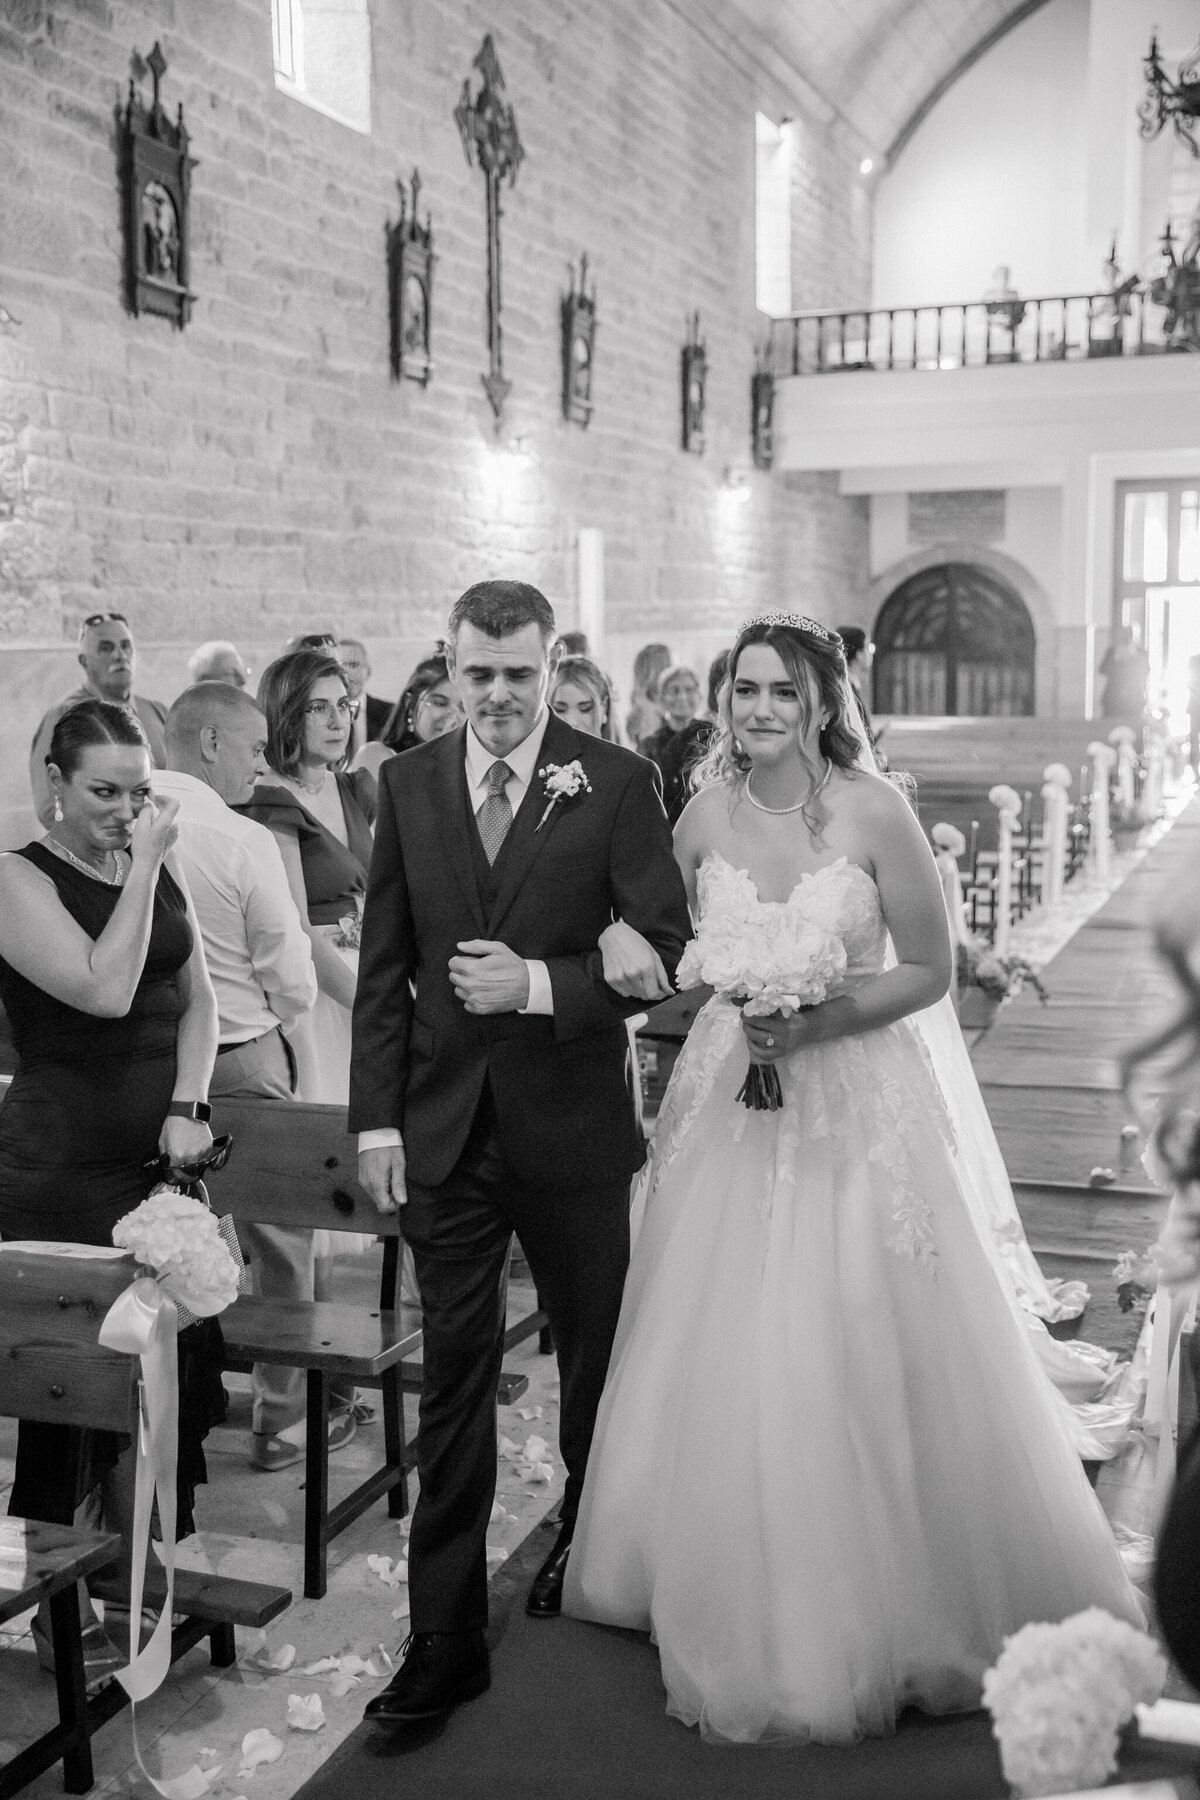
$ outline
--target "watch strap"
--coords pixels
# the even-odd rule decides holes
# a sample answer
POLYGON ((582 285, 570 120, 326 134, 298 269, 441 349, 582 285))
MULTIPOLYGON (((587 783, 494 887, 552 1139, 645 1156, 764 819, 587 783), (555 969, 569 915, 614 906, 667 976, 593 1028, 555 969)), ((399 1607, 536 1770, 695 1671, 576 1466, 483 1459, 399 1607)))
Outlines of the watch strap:
POLYGON ((175 1100, 170 1103, 167 1109, 167 1116, 186 1118, 193 1121, 208 1124, 211 1118, 211 1106, 208 1102, 175 1100))

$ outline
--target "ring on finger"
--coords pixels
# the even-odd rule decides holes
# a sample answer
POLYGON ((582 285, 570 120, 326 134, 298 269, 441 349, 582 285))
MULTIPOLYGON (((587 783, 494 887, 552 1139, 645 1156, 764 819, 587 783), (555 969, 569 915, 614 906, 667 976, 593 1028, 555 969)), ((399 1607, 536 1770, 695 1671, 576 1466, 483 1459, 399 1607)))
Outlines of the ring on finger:
POLYGON ((774 1036, 770 1034, 767 1034, 765 1041, 767 1047, 774 1047, 775 1041, 774 1036))

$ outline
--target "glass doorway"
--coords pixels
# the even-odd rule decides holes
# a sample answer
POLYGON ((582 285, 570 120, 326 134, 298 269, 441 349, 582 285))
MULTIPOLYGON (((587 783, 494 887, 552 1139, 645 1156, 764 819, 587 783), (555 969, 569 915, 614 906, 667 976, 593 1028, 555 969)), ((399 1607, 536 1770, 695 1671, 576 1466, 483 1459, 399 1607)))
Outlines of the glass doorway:
POLYGON ((1148 701, 1151 711, 1167 713, 1173 734, 1187 736, 1188 665, 1191 658, 1200 654, 1200 476, 1189 479, 1129 482, 1118 484, 1114 627, 1128 626, 1149 660, 1148 701))

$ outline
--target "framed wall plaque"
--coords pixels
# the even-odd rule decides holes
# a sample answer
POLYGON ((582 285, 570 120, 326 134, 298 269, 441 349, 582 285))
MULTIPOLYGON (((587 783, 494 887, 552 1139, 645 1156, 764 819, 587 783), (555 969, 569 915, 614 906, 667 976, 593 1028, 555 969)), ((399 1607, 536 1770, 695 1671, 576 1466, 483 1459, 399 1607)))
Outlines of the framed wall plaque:
POLYGON ((189 289, 188 201, 193 160, 189 157, 189 139, 180 103, 175 123, 168 118, 161 102, 161 82, 168 66, 158 41, 145 61, 135 57, 135 67, 152 78, 151 105, 145 105, 136 77, 130 80, 128 100, 123 112, 118 109, 125 227, 127 304, 134 315, 147 312, 170 318, 181 330, 188 321, 195 296, 189 289))
POLYGON ((427 212, 424 226, 419 222, 418 207, 421 184, 419 171, 415 169, 411 180, 411 206, 404 182, 396 181, 400 199, 399 221, 385 226, 389 289, 390 362, 393 381, 408 379, 426 387, 434 371, 431 349, 433 271, 435 262, 431 217, 427 212))
POLYGON ((681 353, 682 447, 689 454, 702 455, 705 448, 705 411, 707 370, 706 347, 700 336, 700 316, 698 310, 689 319, 689 334, 681 353))
POLYGON ((561 304, 562 337, 563 419, 587 427, 592 411, 592 385, 596 320, 596 296, 594 282, 590 294, 587 290, 588 259, 586 253, 581 257, 578 288, 576 288, 574 265, 569 265, 571 285, 561 304))

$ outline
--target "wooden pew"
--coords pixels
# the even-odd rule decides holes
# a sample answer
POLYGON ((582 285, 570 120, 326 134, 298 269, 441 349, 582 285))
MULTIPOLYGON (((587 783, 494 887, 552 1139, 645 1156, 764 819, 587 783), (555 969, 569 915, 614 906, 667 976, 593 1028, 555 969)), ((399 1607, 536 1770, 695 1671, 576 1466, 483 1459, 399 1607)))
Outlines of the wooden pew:
MULTIPOLYGON (((370 1233, 386 1240, 379 1308, 365 1313, 360 1306, 335 1302, 281 1301, 243 1294, 221 1318, 231 1366, 265 1362, 304 1368, 307 1374, 304 1596, 316 1599, 326 1592, 327 1544, 367 1508, 386 1496, 391 1517, 402 1517, 407 1509, 406 1481, 410 1465, 404 1438, 403 1392, 420 1392, 423 1370, 416 1359, 422 1343, 419 1310, 396 1304, 401 1219, 395 1214, 380 1215, 357 1181, 357 1146, 346 1129, 345 1108, 307 1103, 222 1097, 213 1101, 212 1129, 235 1137, 228 1166, 209 1180, 213 1208, 241 1222, 370 1233), (380 1390, 386 1452, 382 1466, 331 1509, 328 1499, 329 1385, 334 1375, 380 1390)), ((547 1317, 537 1309, 506 1332, 505 1348, 541 1331, 547 1317)), ((508 1404, 529 1385, 526 1376, 505 1372, 499 1397, 508 1404)))
MULTIPOLYGON (((137 1418, 138 1358, 101 1347, 97 1334, 108 1308, 134 1277, 135 1265, 131 1256, 113 1257, 81 1247, 83 1254, 66 1258, 41 1251, 0 1250, 0 1413, 15 1418, 133 1433, 137 1418)), ((289 1606, 293 1597, 287 1588, 177 1570, 173 1611, 181 1618, 172 1631, 171 1662, 208 1637, 212 1664, 221 1668, 235 1662, 235 1626, 260 1630, 289 1606)), ((124 1688, 112 1681, 82 1703, 82 1661, 75 1669, 73 1648, 68 1649, 68 1662, 58 1670, 60 1705, 65 1681, 71 1686, 61 1750, 54 1754, 32 1745, 5 1772, 28 1770, 15 1784, 19 1787, 69 1749, 71 1761, 65 1761, 68 1792, 83 1792, 90 1783, 90 1755, 84 1756, 86 1738, 128 1703, 124 1688)), ((88 1580, 91 1591, 100 1598, 123 1599, 127 1594, 120 1574, 107 1571, 88 1580)), ((147 1572, 146 1605, 161 1605, 166 1587, 153 1562, 147 1572)), ((38 1533, 56 1534, 64 1553, 71 1540, 88 1536, 58 1527, 38 1526, 38 1533)), ((63 1575, 61 1614, 70 1606, 79 1617, 73 1579, 63 1575)), ((112 1563, 109 1534, 95 1534, 106 1550, 99 1563, 112 1563)), ((0 1799, 17 1789, 0 1779, 0 1799)))

